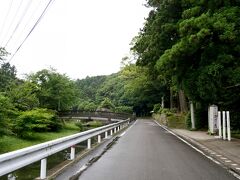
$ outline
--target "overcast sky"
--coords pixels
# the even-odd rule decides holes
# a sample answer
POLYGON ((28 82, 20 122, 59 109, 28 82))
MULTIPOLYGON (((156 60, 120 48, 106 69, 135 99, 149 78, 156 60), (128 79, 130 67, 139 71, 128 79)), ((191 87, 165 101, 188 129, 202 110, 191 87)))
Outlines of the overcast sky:
MULTIPOLYGON (((119 71, 121 59, 129 53, 130 47, 129 45, 133 37, 137 35, 144 22, 144 17, 147 17, 149 9, 144 6, 145 0, 84 0, 55 0, 41 21, 11 61, 17 68, 19 76, 26 73, 35 72, 44 68, 54 67, 59 73, 65 73, 70 77, 74 79, 90 76, 109 74, 119 71)), ((0 9, 0 45, 4 46, 9 39, 6 49, 13 54, 43 10, 49 0, 1 0, 0 9), (12 22, 15 16, 16 20, 12 22)))

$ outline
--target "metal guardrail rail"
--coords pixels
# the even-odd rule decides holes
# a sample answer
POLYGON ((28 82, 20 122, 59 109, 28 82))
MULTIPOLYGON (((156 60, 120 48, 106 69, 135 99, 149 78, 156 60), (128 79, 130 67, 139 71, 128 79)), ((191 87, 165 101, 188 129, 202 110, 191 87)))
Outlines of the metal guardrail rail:
POLYGON ((64 117, 73 118, 82 118, 86 119, 86 118, 90 119, 95 117, 100 118, 98 117, 104 118, 109 120, 114 119, 124 120, 128 118, 134 119, 133 115, 132 114, 124 113, 118 113, 102 111, 89 112, 85 111, 60 111, 58 114, 60 118, 66 118, 64 117))
POLYGON ((124 120, 119 122, 108 125, 83 132, 65 137, 50 141, 40 144, 29 147, 0 155, 0 176, 8 174, 28 165, 41 160, 40 179, 46 179, 46 172, 47 160, 46 158, 54 154, 63 150, 71 147, 71 160, 75 159, 75 149, 74 145, 87 140, 88 144, 88 149, 92 148, 91 147, 91 138, 98 136, 98 143, 102 142, 101 141, 101 134, 105 133, 105 138, 107 138, 110 131, 110 135, 125 127, 129 124, 129 120, 124 120))

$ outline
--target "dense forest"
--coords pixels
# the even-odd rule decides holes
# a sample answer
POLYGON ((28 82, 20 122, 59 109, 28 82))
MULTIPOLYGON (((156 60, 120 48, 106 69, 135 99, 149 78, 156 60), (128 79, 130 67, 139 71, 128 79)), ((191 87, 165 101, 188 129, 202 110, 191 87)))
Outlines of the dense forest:
POLYGON ((148 0, 145 7, 152 8, 144 26, 139 33, 134 39, 132 48, 137 60, 137 65, 148 69, 150 79, 153 84, 160 84, 158 90, 162 92, 168 108, 172 109, 177 108, 182 112, 186 112, 188 108, 188 102, 192 100, 196 109, 196 114, 198 121, 202 121, 207 118, 207 110, 209 105, 213 104, 218 105, 220 110, 229 110, 231 113, 231 122, 234 128, 240 129, 240 110, 239 106, 240 100, 240 21, 239 17, 240 13, 240 1, 236 0, 202 0, 198 1, 186 0, 148 0))
POLYGON ((206 125, 208 105, 216 104, 220 110, 229 110, 231 114, 231 124, 234 129, 240 129, 240 17, 240 0, 202 0, 198 1, 186 0, 148 0, 145 5, 150 11, 143 27, 131 43, 131 56, 122 58, 122 67, 120 71, 112 75, 104 76, 88 77, 84 79, 71 80, 66 74, 61 74, 53 69, 44 69, 35 73, 26 75, 25 79, 19 79, 16 75, 17 69, 3 59, 8 55, 4 48, 0 48, 0 135, 9 134, 23 135, 23 130, 29 132, 33 130, 38 131, 55 130, 62 127, 57 121, 56 111, 72 110, 93 111, 100 110, 104 108, 115 112, 122 112, 135 113, 139 116, 150 115, 150 111, 159 112, 166 108, 175 113, 188 113, 190 101, 195 105, 196 119, 199 123, 197 129, 206 125))

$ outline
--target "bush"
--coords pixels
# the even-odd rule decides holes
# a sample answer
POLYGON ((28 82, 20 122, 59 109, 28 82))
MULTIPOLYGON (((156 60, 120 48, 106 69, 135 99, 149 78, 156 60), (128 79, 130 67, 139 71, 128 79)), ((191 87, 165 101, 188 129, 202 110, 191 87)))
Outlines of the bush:
POLYGON ((103 100, 98 108, 99 109, 108 109, 112 111, 116 108, 115 107, 114 105, 109 98, 105 98, 104 101, 103 100))
POLYGON ((11 133, 10 127, 11 123, 10 119, 16 117, 18 113, 15 109, 9 98, 5 96, 1 93, 0 94, 0 136, 11 133))
POLYGON ((77 122, 74 124, 78 127, 79 127, 80 132, 84 131, 84 127, 82 123, 83 122, 77 122))
POLYGON ((104 124, 100 121, 92 121, 88 123, 90 127, 96 128, 101 126, 104 124))
POLYGON ((161 106, 161 104, 159 103, 157 104, 155 104, 153 110, 153 112, 158 112, 160 110, 161 106))
POLYGON ((18 136, 23 137, 29 137, 31 136, 33 132, 41 132, 52 131, 56 131, 62 128, 62 125, 60 121, 58 120, 55 112, 45 109, 33 109, 35 110, 26 111, 21 113, 19 117, 17 119, 13 126, 13 130, 18 136))
POLYGON ((192 113, 188 112, 185 118, 185 121, 187 129, 191 129, 192 127, 191 118, 191 114, 192 113))
POLYGON ((160 108, 158 112, 160 114, 165 114, 167 116, 172 116, 173 114, 169 109, 165 108, 160 108))
POLYGON ((118 113, 133 113, 133 111, 132 107, 126 106, 119 106, 115 108, 115 112, 118 113))

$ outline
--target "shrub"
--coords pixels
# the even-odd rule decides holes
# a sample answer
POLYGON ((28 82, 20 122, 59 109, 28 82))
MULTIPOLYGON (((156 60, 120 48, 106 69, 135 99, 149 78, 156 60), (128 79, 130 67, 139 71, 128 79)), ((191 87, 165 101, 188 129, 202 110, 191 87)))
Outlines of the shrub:
POLYGON ((173 114, 169 109, 165 108, 160 108, 158 112, 158 113, 163 114, 165 114, 167 116, 172 116, 173 114))
POLYGON ((161 107, 161 104, 159 103, 157 104, 155 104, 153 110, 154 112, 158 112, 161 107))
POLYGON ((90 127, 96 128, 102 126, 104 124, 100 121, 92 121, 90 122, 89 123, 90 127))
POLYGON ((0 136, 11 133, 10 127, 11 123, 10 119, 15 117, 16 115, 17 117, 17 112, 14 107, 9 98, 5 96, 1 93, 0 94, 0 136))
POLYGON ((133 113, 132 107, 126 106, 119 106, 115 108, 115 112, 120 113, 133 113))
POLYGON ((115 107, 114 105, 109 98, 105 98, 104 101, 103 100, 98 108, 99 109, 108 109, 112 111, 116 108, 115 107))
POLYGON ((26 111, 21 113, 19 117, 17 118, 15 123, 13 127, 14 132, 19 136, 22 137, 29 137, 31 136, 33 132, 38 132, 55 131, 60 130, 58 129, 62 128, 62 125, 59 120, 58 120, 55 112, 45 109, 33 109, 35 110, 26 111))
POLYGON ((84 127, 82 123, 83 122, 77 122, 74 124, 78 127, 79 127, 80 132, 84 131, 84 127))
POLYGON ((188 112, 185 118, 185 121, 187 129, 191 129, 192 127, 191 118, 191 114, 192 113, 188 112))

